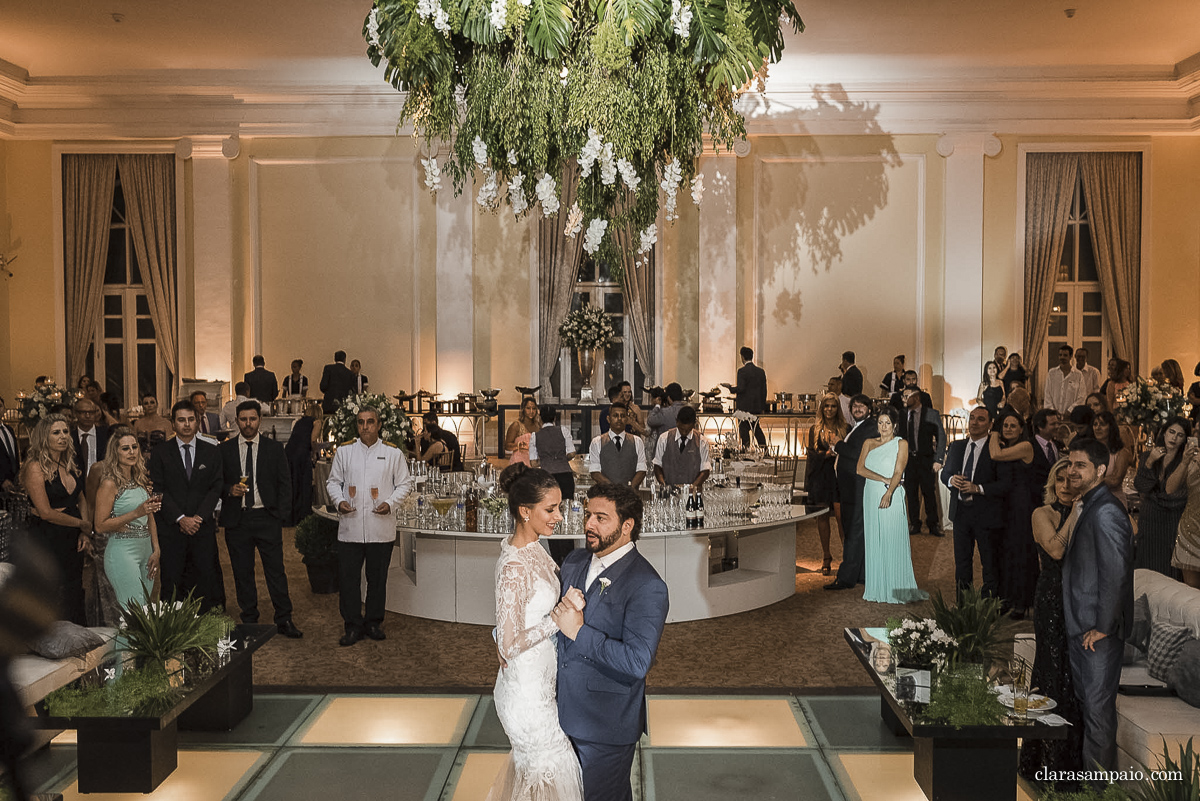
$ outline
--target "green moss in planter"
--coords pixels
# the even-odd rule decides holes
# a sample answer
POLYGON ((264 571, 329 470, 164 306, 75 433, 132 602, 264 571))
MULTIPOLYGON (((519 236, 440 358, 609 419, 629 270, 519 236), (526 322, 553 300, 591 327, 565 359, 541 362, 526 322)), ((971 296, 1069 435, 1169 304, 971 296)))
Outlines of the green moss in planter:
POLYGON ((171 687, 169 676, 160 663, 139 669, 126 669, 121 675, 106 683, 83 688, 65 687, 50 693, 45 700, 46 709, 51 716, 68 718, 91 717, 152 716, 170 709, 178 700, 184 690, 171 687))
POLYGON ((338 523, 315 514, 312 514, 302 520, 295 529, 294 540, 297 551, 302 555, 304 564, 317 564, 326 563, 336 558, 338 523))
POLYGON ((1053 788, 1048 788, 1038 796, 1039 801, 1127 801, 1128 795, 1119 784, 1108 784, 1101 790, 1089 787, 1073 792, 1063 792, 1053 788))
POLYGON ((981 679, 977 670, 968 666, 948 668, 938 673, 930 694, 930 703, 924 708, 923 718, 925 722, 951 725, 955 727, 997 725, 1004 723, 1007 712, 987 683, 981 679))

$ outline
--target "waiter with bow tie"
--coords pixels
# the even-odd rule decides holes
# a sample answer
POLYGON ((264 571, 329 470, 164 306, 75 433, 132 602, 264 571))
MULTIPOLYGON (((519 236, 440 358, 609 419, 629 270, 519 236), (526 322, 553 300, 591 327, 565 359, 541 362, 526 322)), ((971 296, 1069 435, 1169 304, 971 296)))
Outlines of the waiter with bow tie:
POLYGON ((589 448, 588 464, 591 476, 598 484, 611 483, 638 488, 644 479, 647 469, 644 443, 640 437, 633 436, 626 432, 628 406, 620 400, 614 400, 608 411, 609 430, 593 439, 589 448))
POLYGON ((655 475, 660 482, 672 486, 689 485, 692 490, 699 491, 710 472, 709 446, 701 433, 695 430, 697 420, 695 408, 691 406, 681 406, 676 418, 676 427, 667 432, 659 439, 654 462, 655 475))
MULTIPOLYGON (((15 489, 20 460, 15 433, 7 424, 0 423, 0 490, 11 491, 15 489)), ((5 411, 5 399, 0 396, 0 419, 5 411)))

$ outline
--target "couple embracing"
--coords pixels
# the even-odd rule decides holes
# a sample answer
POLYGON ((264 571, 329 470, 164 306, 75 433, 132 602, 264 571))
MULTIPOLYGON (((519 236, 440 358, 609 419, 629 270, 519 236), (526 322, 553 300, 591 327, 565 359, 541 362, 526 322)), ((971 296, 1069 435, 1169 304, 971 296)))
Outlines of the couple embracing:
POLYGON ((488 801, 615 801, 632 798, 630 775, 636 745, 646 727, 645 678, 656 653, 668 609, 667 586, 636 547, 642 520, 642 502, 634 490, 613 483, 594 486, 587 495, 586 550, 578 549, 566 556, 559 576, 555 563, 537 539, 550 535, 561 518, 559 485, 551 474, 519 464, 508 467, 499 479, 516 522, 513 535, 503 543, 496 570, 497 644, 502 663, 493 694, 497 712, 513 748, 508 763, 489 793, 488 801))

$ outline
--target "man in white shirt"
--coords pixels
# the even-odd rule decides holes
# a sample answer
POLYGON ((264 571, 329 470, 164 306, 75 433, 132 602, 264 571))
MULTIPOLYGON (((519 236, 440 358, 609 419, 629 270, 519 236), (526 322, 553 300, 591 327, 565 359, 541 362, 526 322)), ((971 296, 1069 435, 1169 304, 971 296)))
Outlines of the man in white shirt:
POLYGON ((588 468, 593 479, 598 483, 614 483, 638 488, 644 479, 647 469, 644 443, 640 437, 630 435, 625 431, 627 420, 627 406, 617 399, 609 408, 609 431, 593 439, 589 447, 588 468))
POLYGON ((1082 347, 1075 350, 1074 355, 1076 367, 1083 375, 1084 395, 1086 401, 1086 396, 1098 392, 1101 384, 1101 378, 1099 370, 1088 363, 1089 352, 1086 348, 1082 347))
POLYGON ((365 406, 355 417, 359 438, 337 448, 327 483, 327 491, 339 514, 338 551, 340 579, 340 608, 346 632, 339 642, 340 646, 352 646, 365 635, 375 640, 386 639, 381 627, 385 610, 387 572, 395 539, 395 508, 408 496, 413 483, 402 451, 391 444, 380 440, 380 418, 377 409, 365 406), (367 589, 364 616, 361 584, 364 562, 366 566, 367 589))
POLYGON ((1043 407, 1056 410, 1063 416, 1069 415, 1071 409, 1085 402, 1087 394, 1084 376, 1072 363, 1073 349, 1070 345, 1064 344, 1059 348, 1057 366, 1050 369, 1047 375, 1044 393, 1043 407))
POLYGON ((238 382, 235 386, 235 397, 223 406, 219 416, 220 425, 222 430, 236 431, 238 426, 237 421, 237 407, 245 401, 253 399, 249 397, 249 385, 245 382, 238 382))
POLYGON ((676 427, 659 438, 654 463, 655 475, 660 482, 669 485, 689 485, 692 490, 699 491, 710 472, 710 460, 708 443, 700 432, 695 430, 697 417, 694 407, 682 406, 677 414, 676 427))

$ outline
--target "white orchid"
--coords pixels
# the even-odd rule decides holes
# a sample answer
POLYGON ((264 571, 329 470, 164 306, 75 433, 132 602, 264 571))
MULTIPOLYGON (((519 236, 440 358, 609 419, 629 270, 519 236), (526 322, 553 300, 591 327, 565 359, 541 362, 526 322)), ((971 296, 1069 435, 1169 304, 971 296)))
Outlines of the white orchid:
POLYGON ((682 3, 681 0, 672 0, 672 10, 670 21, 676 35, 687 41, 690 31, 690 25, 693 14, 691 7, 682 3))
POLYGON ((369 15, 367 25, 367 39, 369 44, 382 52, 382 42, 379 36, 379 9, 373 7, 369 15))
POLYGON ((609 142, 604 144, 602 149, 600 158, 601 176, 601 183, 607 186, 615 183, 617 175, 613 144, 609 142))
POLYGON ((659 185, 665 195, 665 219, 670 222, 679 218, 676 212, 678 186, 682 181, 682 171, 677 159, 673 158, 664 168, 663 177, 659 185))
POLYGON ((480 169, 486 169, 488 162, 488 156, 486 143, 477 135, 472 142, 472 149, 475 162, 480 169))
POLYGON ((426 187, 432 191, 437 192, 441 187, 441 172, 435 156, 427 159, 422 159, 421 162, 425 169, 425 177, 424 182, 426 187))
POLYGON ((701 205, 704 189, 703 173, 698 173, 693 179, 691 183, 691 194, 693 202, 697 207, 701 205))
POLYGON ((598 218, 590 220, 585 237, 583 249, 590 255, 595 253, 598 249, 606 231, 608 225, 608 221, 598 218))
POLYGON ((573 239, 582 231, 583 214, 581 209, 577 202, 570 207, 566 222, 565 234, 568 238, 573 239))
POLYGON ((528 202, 523 189, 523 185, 524 177, 523 173, 517 173, 508 183, 509 203, 515 216, 519 216, 527 210, 528 206, 528 202))
POLYGON ((518 164, 518 155, 516 151, 512 149, 510 149, 507 154, 507 160, 509 164, 514 166, 518 164))
POLYGON ((497 31, 502 31, 506 25, 507 17, 507 4, 506 0, 493 0, 490 7, 489 22, 497 31))
POLYGON ((552 216, 561 208, 561 203, 557 195, 557 185, 554 178, 547 173, 543 173, 542 178, 536 183, 535 190, 544 216, 552 216))
POLYGON ((631 192, 636 192, 641 181, 633 164, 624 158, 616 160, 616 167, 621 176, 623 182, 631 192))
POLYGON ((479 206, 485 208, 494 208, 496 204, 498 196, 498 180, 496 170, 489 169, 485 171, 486 178, 477 195, 476 201, 479 206))
POLYGON ((586 178, 590 176, 593 166, 600 155, 603 147, 602 138, 594 129, 589 128, 588 135, 588 139, 580 153, 579 158, 580 173, 582 178, 586 178))

